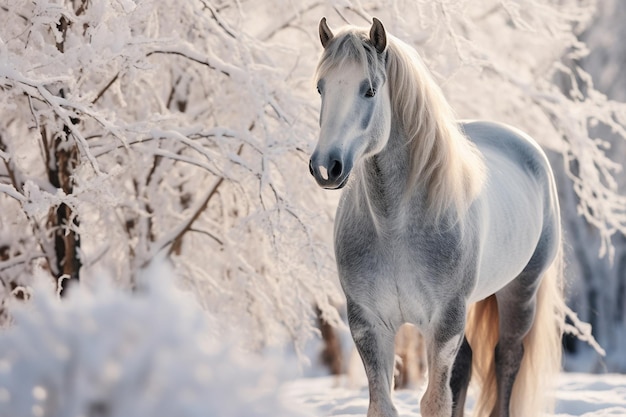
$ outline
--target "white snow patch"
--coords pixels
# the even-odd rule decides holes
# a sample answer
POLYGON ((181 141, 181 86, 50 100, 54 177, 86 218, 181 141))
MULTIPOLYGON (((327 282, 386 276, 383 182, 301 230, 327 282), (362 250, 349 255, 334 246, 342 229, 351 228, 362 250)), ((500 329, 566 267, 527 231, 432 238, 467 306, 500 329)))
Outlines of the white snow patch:
MULTIPOLYGON (((555 417, 567 417, 580 416, 589 417, 626 416, 626 375, 614 374, 597 374, 563 373, 559 380, 555 417)), ((368 406, 368 392, 367 387, 349 388, 346 378, 326 377, 300 379, 285 386, 285 396, 295 403, 312 409, 315 416, 353 417, 362 417, 366 415, 368 406)), ((425 387, 415 390, 400 390, 393 393, 393 401, 401 417, 421 417, 419 403, 425 387)), ((475 399, 469 396, 465 414, 471 416, 475 399)))

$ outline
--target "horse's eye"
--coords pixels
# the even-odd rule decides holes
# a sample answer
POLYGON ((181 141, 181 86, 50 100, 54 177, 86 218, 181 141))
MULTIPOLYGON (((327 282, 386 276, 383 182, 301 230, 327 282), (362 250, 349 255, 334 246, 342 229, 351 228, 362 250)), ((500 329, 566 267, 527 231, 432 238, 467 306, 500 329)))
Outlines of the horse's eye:
POLYGON ((321 91, 319 87, 317 87, 317 91, 319 95, 320 94, 321 96, 321 91))
POLYGON ((365 96, 366 97, 370 98, 375 96, 376 92, 377 91, 373 88, 370 88, 366 91, 365 96))

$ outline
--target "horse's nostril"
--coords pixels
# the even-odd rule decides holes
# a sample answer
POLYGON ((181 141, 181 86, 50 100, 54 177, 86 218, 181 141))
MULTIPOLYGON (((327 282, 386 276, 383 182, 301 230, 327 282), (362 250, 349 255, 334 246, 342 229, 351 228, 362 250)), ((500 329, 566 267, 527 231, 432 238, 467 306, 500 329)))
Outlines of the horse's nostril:
POLYGON ((330 167, 329 174, 329 178, 335 179, 339 177, 342 173, 343 169, 342 168, 342 164, 341 162, 337 160, 333 160, 330 167))
POLYGON ((311 175, 314 176, 314 172, 311 158, 309 161, 309 170, 311 175))

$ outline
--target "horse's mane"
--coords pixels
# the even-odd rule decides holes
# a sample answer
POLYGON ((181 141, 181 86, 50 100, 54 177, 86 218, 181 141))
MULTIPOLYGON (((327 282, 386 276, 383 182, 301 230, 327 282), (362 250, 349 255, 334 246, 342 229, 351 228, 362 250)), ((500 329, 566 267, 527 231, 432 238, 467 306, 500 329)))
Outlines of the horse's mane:
MULTIPOLYGON (((480 189, 485 177, 482 157, 472 142, 467 139, 461 130, 453 112, 441 91, 414 48, 392 36, 387 35, 386 70, 391 98, 392 112, 400 124, 410 150, 410 171, 407 183, 408 190, 420 185, 426 189, 428 217, 437 222, 449 212, 456 221, 461 220, 480 189)), ((325 50, 317 70, 317 78, 324 76, 327 72, 343 65, 347 62, 358 62, 363 65, 365 74, 371 76, 380 62, 376 52, 369 42, 368 32, 363 29, 349 27, 339 31, 325 50)))

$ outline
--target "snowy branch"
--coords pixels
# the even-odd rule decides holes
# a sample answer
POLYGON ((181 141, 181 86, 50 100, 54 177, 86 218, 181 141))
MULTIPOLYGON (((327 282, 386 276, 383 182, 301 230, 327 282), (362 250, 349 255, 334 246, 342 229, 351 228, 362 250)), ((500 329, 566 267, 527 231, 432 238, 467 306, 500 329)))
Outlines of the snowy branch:
POLYGON ((0 184, 0 193, 3 193, 11 197, 20 202, 24 202, 26 201, 26 197, 17 191, 12 185, 0 184))

